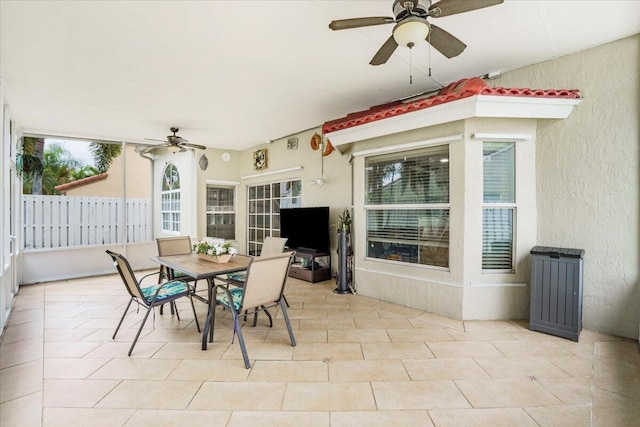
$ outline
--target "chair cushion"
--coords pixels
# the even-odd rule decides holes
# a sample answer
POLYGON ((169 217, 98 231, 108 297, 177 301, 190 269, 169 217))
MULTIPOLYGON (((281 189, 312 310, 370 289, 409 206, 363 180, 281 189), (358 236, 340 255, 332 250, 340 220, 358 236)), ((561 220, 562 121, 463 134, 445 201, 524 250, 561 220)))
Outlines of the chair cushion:
MULTIPOLYGON (((156 303, 187 294, 189 290, 185 282, 179 281, 172 281, 166 283, 162 288, 159 293, 154 303, 156 303)), ((150 303, 152 302, 154 296, 158 289, 163 284, 158 284, 141 289, 146 300, 150 303)))
MULTIPOLYGON (((240 310, 240 304, 243 296, 244 288, 233 288, 228 291, 230 291, 233 302, 233 306, 236 312, 240 310)), ((223 305, 230 308, 232 304, 229 302, 228 295, 225 291, 217 296, 217 300, 219 304, 223 305)))
POLYGON ((240 271, 242 272, 228 273, 226 276, 227 279, 230 280, 244 283, 246 280, 246 276, 247 272, 245 271, 240 271))

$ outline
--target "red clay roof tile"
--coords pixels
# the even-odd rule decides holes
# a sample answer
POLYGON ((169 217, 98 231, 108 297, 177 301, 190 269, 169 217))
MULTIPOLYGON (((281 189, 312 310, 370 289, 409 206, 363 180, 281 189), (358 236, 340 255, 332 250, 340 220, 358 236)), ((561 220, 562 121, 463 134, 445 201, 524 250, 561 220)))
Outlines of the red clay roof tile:
POLYGON ((579 91, 574 89, 570 90, 566 89, 545 89, 490 87, 485 81, 478 77, 467 79, 462 79, 446 86, 435 95, 428 97, 404 102, 396 101, 376 106, 364 111, 350 113, 345 117, 325 122, 322 127, 323 135, 333 132, 396 116, 477 95, 558 98, 580 99, 579 91))

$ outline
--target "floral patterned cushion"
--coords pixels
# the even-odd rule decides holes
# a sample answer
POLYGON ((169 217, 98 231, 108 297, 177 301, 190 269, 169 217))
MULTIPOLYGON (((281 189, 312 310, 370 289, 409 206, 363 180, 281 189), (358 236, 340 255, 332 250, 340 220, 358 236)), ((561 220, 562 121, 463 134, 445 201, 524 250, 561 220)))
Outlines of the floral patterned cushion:
POLYGON ((244 283, 246 279, 246 276, 247 272, 245 271, 240 271, 242 272, 229 273, 226 275, 227 279, 235 281, 244 283))
MULTIPOLYGON (((172 281, 165 284, 160 291, 155 301, 157 303, 179 295, 187 294, 189 290, 185 282, 179 281, 172 281)), ((152 302, 155 294, 160 286, 163 284, 159 284, 143 288, 141 288, 144 296, 148 303, 152 302)))
MULTIPOLYGON (((242 288, 233 288, 229 290, 233 301, 233 306, 235 311, 239 311, 244 289, 242 288)), ((217 302, 227 307, 231 307, 228 297, 228 295, 225 291, 217 296, 217 302)))

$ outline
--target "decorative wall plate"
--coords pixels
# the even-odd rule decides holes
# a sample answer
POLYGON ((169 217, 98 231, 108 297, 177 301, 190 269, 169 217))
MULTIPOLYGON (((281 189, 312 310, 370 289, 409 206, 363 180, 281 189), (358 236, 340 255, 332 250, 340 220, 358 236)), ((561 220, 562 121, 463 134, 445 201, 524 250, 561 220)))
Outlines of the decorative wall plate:
POLYGON ((221 156, 221 160, 224 162, 226 162, 230 161, 231 157, 231 155, 227 152, 223 152, 221 156))
POLYGON ((199 165, 201 169, 203 171, 207 169, 208 165, 208 158, 203 154, 202 154, 199 160, 199 165))
POLYGON ((267 150, 265 149, 261 149, 256 151, 253 154, 253 162, 254 170, 259 171, 267 168, 267 150))

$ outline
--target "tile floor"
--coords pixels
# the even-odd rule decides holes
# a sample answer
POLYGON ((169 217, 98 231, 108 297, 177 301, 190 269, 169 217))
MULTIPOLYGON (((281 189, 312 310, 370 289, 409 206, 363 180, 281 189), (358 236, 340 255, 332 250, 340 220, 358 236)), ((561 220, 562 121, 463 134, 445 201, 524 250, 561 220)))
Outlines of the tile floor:
MULTIPOLYGON (((237 340, 233 345, 229 313, 219 313, 215 342, 203 353, 188 300, 179 303, 181 322, 169 314, 151 316, 131 357, 126 355, 143 313, 129 313, 116 340, 110 339, 128 299, 118 276, 107 276, 22 286, 0 348, 0 426, 171 426, 175 425, 240 426, 462 426, 640 426, 640 358, 637 342, 583 330, 579 343, 527 330, 526 321, 459 321, 356 295, 336 295, 333 282, 311 284, 290 278, 286 294, 291 307, 289 311, 298 345, 291 347, 280 312, 272 329, 262 314, 255 329, 248 324, 243 329, 252 366, 245 370, 237 340)), ((200 319, 204 319, 206 305, 196 302, 200 319)))

